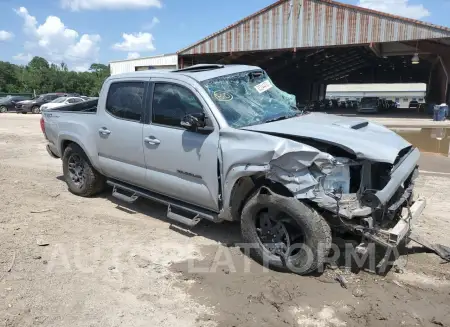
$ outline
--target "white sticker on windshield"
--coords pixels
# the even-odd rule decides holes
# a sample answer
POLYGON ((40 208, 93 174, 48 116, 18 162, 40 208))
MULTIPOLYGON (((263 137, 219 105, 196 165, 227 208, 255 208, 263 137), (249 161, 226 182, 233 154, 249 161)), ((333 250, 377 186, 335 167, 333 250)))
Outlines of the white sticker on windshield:
POLYGON ((253 87, 259 92, 257 93, 262 93, 268 90, 273 86, 269 80, 265 80, 265 81, 253 87))

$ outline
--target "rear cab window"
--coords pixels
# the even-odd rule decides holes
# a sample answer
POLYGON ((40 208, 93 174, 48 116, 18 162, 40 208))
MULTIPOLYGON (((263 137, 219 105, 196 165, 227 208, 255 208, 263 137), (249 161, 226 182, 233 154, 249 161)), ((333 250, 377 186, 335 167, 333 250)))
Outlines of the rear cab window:
POLYGON ((145 82, 129 81, 125 82, 113 82, 109 88, 106 101, 106 111, 113 116, 119 119, 141 122, 143 117, 145 82))

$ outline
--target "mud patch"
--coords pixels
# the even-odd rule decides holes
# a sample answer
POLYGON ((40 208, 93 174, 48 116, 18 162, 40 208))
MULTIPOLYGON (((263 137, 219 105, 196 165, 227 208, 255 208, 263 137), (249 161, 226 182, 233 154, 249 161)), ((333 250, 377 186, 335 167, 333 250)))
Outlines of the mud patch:
MULTIPOLYGON (((178 273, 180 284, 188 288, 188 292, 201 303, 214 308, 215 315, 201 317, 199 322, 214 320, 221 326, 303 326, 307 327, 376 326, 436 326, 435 322, 441 323, 445 326, 450 326, 450 287, 444 282, 429 282, 426 288, 420 288, 410 285, 415 280, 415 275, 406 270, 404 275, 408 282, 400 282, 401 275, 392 273, 385 277, 373 275, 363 272, 356 274, 343 270, 328 270, 320 276, 303 276, 267 270, 243 254, 237 247, 210 246, 202 248, 202 260, 182 262, 171 266, 171 270, 178 273), (337 274, 344 275, 348 283, 348 289, 342 288, 335 278, 337 274)), ((428 281, 436 281, 436 276, 428 276, 428 281)))

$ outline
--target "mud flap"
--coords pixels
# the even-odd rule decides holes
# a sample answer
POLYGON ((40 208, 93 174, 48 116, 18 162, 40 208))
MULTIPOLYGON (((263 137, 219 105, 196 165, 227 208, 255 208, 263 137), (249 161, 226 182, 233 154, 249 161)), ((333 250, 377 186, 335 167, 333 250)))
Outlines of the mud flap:
POLYGON ((408 238, 413 241, 434 252, 435 253, 444 260, 448 262, 450 262, 450 247, 445 246, 440 244, 433 244, 426 240, 426 239, 415 233, 411 233, 408 238))

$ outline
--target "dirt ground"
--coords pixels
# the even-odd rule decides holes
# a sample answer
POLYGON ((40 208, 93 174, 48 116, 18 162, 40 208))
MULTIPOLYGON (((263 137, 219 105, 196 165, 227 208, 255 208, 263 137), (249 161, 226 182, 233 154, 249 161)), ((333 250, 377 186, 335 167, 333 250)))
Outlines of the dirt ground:
MULTIPOLYGON (((329 269, 319 276, 300 277, 296 275, 265 270, 242 253, 236 245, 240 240, 238 224, 223 224, 201 223, 190 231, 173 225, 165 218, 164 208, 149 201, 139 200, 135 205, 125 205, 114 200, 108 193, 89 199, 77 197, 68 192, 62 177, 61 162, 48 156, 39 126, 39 116, 30 115, 3 114, 0 120, 0 326, 68 326, 72 327, 103 326, 162 326, 304 326, 308 327, 377 326, 450 326, 450 265, 416 245, 409 255, 403 257, 404 270, 391 271, 384 277, 362 272, 354 274, 342 269, 329 269), (343 288, 335 279, 338 274, 347 280, 347 288, 343 288)), ((418 192, 428 198, 428 205, 417 225, 417 231, 442 244, 450 245, 450 201, 450 175, 435 175, 429 172, 419 178, 418 192)))

